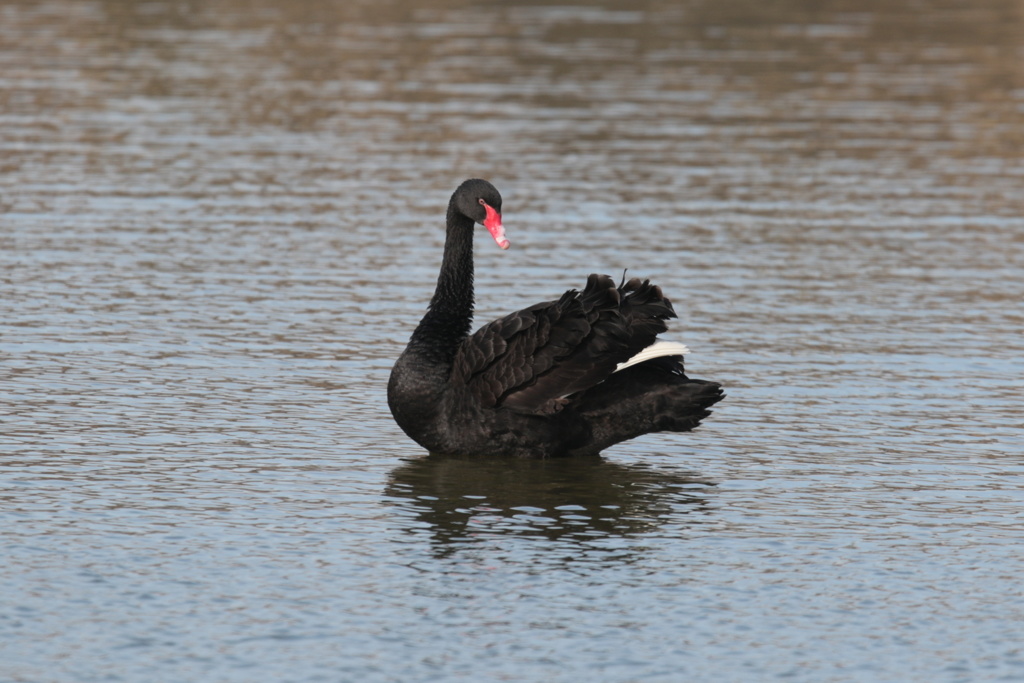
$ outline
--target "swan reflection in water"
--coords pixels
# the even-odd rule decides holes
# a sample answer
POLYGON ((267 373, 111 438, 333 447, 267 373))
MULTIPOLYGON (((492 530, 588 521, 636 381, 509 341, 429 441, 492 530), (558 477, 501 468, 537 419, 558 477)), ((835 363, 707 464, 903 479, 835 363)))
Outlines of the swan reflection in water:
POLYGON ((709 497, 713 494, 714 484, 692 473, 661 469, 641 464, 621 464, 601 458, 578 458, 539 460, 431 455, 409 460, 391 472, 386 493, 400 507, 411 514, 416 523, 407 524, 408 533, 428 535, 438 556, 448 556, 464 546, 509 535, 565 542, 594 543, 604 539, 642 534, 667 525, 690 525, 702 523, 710 511, 709 497))

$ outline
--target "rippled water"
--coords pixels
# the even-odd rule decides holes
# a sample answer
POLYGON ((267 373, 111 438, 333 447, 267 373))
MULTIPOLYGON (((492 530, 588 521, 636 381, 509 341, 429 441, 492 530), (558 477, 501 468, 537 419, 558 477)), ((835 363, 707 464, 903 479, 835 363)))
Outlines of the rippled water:
POLYGON ((54 2, 0 5, 0 483, 0 681, 340 681, 1023 680, 1024 452, 1024 7, 1013 1, 888 3, 517 2, 54 2), (477 250, 480 321, 580 286, 591 271, 652 277, 682 313, 673 335, 693 348, 687 369, 725 384, 729 396, 696 434, 647 436, 585 461, 515 462, 426 456, 392 424, 383 393, 388 371, 428 301, 440 256, 446 200, 460 179, 487 176, 503 191, 510 252, 481 240, 477 250))

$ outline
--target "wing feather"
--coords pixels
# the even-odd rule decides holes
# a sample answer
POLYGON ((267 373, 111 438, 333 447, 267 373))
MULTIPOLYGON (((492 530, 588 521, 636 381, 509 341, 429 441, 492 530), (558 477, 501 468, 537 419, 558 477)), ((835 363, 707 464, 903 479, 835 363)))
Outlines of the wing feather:
POLYGON ((592 274, 582 292, 569 290, 560 299, 535 305, 485 325, 463 342, 453 364, 452 380, 465 386, 483 407, 502 407, 528 414, 548 414, 561 409, 567 396, 591 387, 607 378, 617 366, 654 342, 657 335, 666 329, 665 319, 676 317, 670 302, 654 284, 634 278, 617 287, 609 276, 592 274))

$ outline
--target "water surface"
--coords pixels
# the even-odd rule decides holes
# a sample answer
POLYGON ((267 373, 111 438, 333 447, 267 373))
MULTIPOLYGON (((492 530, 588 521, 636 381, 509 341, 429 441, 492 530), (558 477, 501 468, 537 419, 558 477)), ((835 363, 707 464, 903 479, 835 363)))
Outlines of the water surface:
POLYGON ((0 596, 0 680, 404 681, 1013 680, 1024 679, 1022 562, 1024 327, 1024 11, 1018 2, 806 3, 517 2, 150 2, 53 0, 0 6, 0 596), (447 197, 464 177, 487 176, 502 190, 511 251, 478 240, 478 318, 480 322, 582 285, 590 271, 654 278, 681 312, 671 336, 690 345, 689 373, 723 382, 729 395, 695 434, 645 436, 586 461, 514 462, 427 456, 392 424, 383 393, 389 370, 428 301, 439 262, 447 197))

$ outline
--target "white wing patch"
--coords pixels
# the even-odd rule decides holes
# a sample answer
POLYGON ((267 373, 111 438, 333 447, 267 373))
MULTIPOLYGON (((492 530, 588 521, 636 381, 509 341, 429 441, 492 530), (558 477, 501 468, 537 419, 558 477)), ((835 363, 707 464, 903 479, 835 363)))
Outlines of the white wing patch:
POLYGON ((624 369, 651 359, 666 356, 684 356, 690 353, 689 349, 683 344, 677 342, 659 341, 644 349, 628 360, 617 365, 615 373, 624 369))

